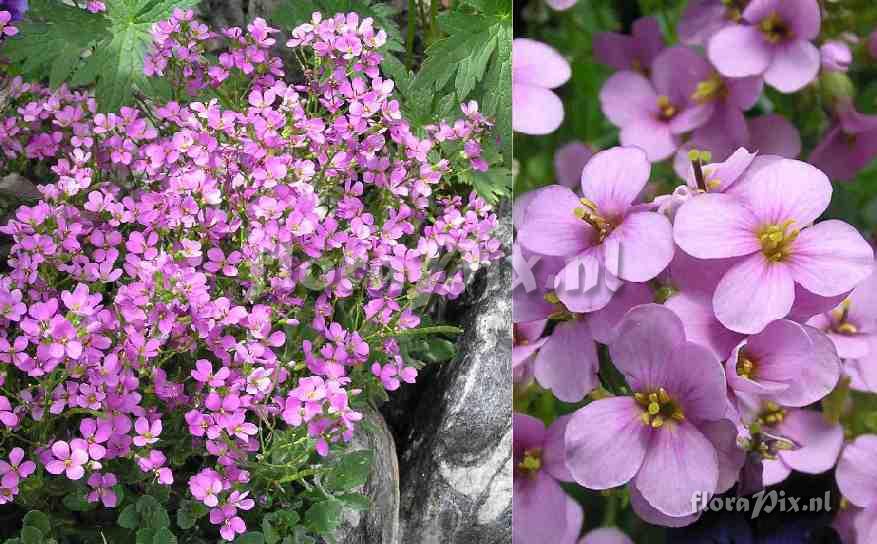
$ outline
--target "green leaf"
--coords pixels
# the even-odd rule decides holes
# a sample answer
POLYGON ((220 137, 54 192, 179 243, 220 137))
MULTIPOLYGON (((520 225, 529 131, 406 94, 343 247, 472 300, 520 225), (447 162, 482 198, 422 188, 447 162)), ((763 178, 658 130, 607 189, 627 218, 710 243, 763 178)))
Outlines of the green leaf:
POLYGON ((491 204, 497 203, 500 198, 511 195, 513 180, 510 169, 498 167, 494 167, 485 172, 471 172, 465 179, 469 181, 478 193, 481 196, 491 204))
POLYGON ((34 80, 42 80, 48 78, 51 86, 56 87, 69 78, 79 66, 82 54, 98 41, 106 37, 108 33, 108 20, 100 15, 92 14, 84 10, 48 0, 31 0, 27 19, 17 24, 21 32, 13 39, 8 39, 0 50, 3 56, 9 57, 13 64, 19 66, 23 74, 34 80))
POLYGON ((42 532, 38 528, 30 526, 25 526, 22 530, 20 535, 22 544, 44 544, 45 538, 42 532))
POLYGON ((178 526, 182 529, 186 530, 194 527, 199 519, 208 513, 208 508, 200 502, 195 501, 185 500, 179 506, 176 517, 178 526))
POLYGON ((46 514, 38 510, 31 510, 23 517, 23 525, 37 528, 45 535, 50 535, 52 532, 51 520, 46 514))
POLYGON ((370 501, 368 497, 360 493, 349 493, 345 494, 337 495, 334 497, 348 507, 358 511, 365 511, 369 509, 370 501))
POLYGON ((143 495, 138 501, 136 505, 136 509, 142 521, 142 526, 158 529, 165 527, 169 527, 170 521, 167 511, 159 502, 156 498, 150 495, 143 495))
MULTIPOLYGON (((511 87, 512 67, 511 62, 512 30, 511 26, 503 26, 497 38, 497 47, 490 68, 480 86, 484 89, 483 98, 480 107, 483 114, 494 119, 496 132, 500 140, 507 167, 510 166, 513 150, 513 140, 511 106, 511 87)), ((479 191, 482 196, 488 197, 479 191)))
POLYGON ((136 536, 136 544, 154 544, 155 534, 156 536, 156 530, 153 528, 144 528, 137 531, 136 536))
POLYGON ((112 37, 99 43, 95 54, 90 58, 86 70, 93 69, 90 65, 102 66, 95 91, 101 111, 115 111, 121 106, 131 102, 135 85, 145 79, 143 72, 143 59, 152 40, 144 24, 130 24, 122 27, 115 27, 112 37))
POLYGON ((341 524, 342 503, 334 499, 328 499, 314 504, 305 512, 305 522, 307 527, 319 534, 323 535, 330 534, 341 524))
POLYGON ((163 527, 155 530, 154 536, 152 540, 152 544, 178 544, 178 539, 167 527, 163 527))
POLYGON ((373 457, 373 452, 369 450, 360 450, 344 454, 334 463, 332 468, 326 477, 325 482, 326 486, 331 489, 341 491, 346 491, 364 485, 367 480, 373 457))
POLYGON ((88 502, 83 492, 79 490, 64 496, 62 502, 64 506, 73 511, 77 511, 81 512, 93 510, 97 507, 97 503, 88 502))
POLYGON ((233 542, 236 544, 265 544, 265 539, 262 533, 257 531, 253 531, 242 534, 233 542))
POLYGON ((117 524, 121 527, 134 530, 138 526, 140 518, 135 505, 129 505, 124 508, 117 519, 117 524))

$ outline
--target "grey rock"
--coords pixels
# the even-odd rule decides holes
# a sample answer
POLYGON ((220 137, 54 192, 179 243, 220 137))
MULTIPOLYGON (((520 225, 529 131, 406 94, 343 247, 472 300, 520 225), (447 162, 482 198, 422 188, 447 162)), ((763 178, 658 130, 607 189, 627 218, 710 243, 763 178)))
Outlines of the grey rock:
MULTIPOLYGON (((409 411, 405 419, 411 422, 400 441, 402 542, 422 544, 503 544, 511 542, 512 485, 511 329, 511 262, 507 259, 492 266, 475 281, 459 308, 459 321, 465 332, 459 342, 457 360, 442 366, 432 375, 424 376, 424 386, 414 398, 404 399, 409 411)), ((503 221, 499 234, 508 247, 511 241, 511 210, 505 205, 501 211, 503 221)), ((397 421, 400 414, 391 410, 392 417, 397 421)))
POLYGON ((368 495, 370 504, 367 512, 358 512, 346 509, 343 523, 335 535, 338 543, 345 544, 401 544, 399 516, 400 493, 399 484, 399 470, 394 439, 384 419, 379 413, 372 411, 365 411, 363 420, 352 440, 350 451, 365 449, 375 452, 368 480, 364 486, 356 491, 368 495))

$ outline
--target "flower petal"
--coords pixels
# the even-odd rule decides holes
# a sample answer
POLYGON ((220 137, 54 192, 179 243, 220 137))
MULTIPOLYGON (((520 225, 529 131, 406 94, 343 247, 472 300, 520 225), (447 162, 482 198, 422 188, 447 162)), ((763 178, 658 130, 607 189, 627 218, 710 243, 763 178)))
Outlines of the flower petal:
POLYGON ((753 26, 735 25, 722 29, 710 39, 707 49, 709 59, 719 72, 726 77, 742 77, 760 75, 766 70, 771 61, 772 51, 766 44, 760 31, 753 26))
POLYGON ((599 95, 602 111, 613 124, 619 127, 623 127, 646 118, 654 117, 658 112, 657 96, 650 81, 639 73, 630 71, 622 71, 614 74, 604 83, 599 95))
POLYGON ((556 326, 553 333, 541 348, 535 360, 534 375, 541 386, 552 391, 556 397, 562 401, 571 403, 580 401, 595 388, 599 385, 597 374, 599 367, 595 343, 586 322, 579 320, 562 322, 556 326))
POLYGON ((641 420, 642 411, 633 398, 623 396, 606 398, 592 402, 574 413, 567 426, 565 443, 566 449, 567 465, 572 475, 578 483, 591 489, 607 489, 627 483, 639 470, 645 456, 651 430, 641 420))
POLYGON ((761 253, 756 253, 731 268, 720 281, 713 296, 713 306, 718 320, 726 327, 736 332, 747 334, 754 334, 761 331, 771 321, 785 317, 792 307, 794 300, 794 282, 790 268, 782 263, 769 263, 761 253))
POLYGON ((857 506, 866 507, 877 504, 877 465, 874 461, 877 457, 877 435, 867 434, 858 437, 853 441, 845 446, 837 464, 836 477, 839 488, 844 497, 857 506))
POLYGON ((782 423, 777 426, 778 433, 791 439, 800 444, 801 448, 789 451, 780 451, 779 458, 794 470, 811 474, 816 474, 824 472, 832 468, 837 460, 843 443, 843 430, 840 425, 828 423, 820 412, 802 409, 794 409, 788 411, 782 423))
POLYGON ((769 85, 784 93, 793 93, 800 90, 815 79, 819 71, 821 60, 819 51, 812 43, 802 40, 798 40, 775 48, 772 62, 764 73, 765 82, 769 85))
POLYGON ((679 423, 669 423, 654 432, 641 468, 634 481, 634 485, 651 506, 669 516, 685 516, 696 513, 696 504, 692 499, 698 494, 711 494, 715 492, 718 480, 718 466, 717 453, 711 442, 691 423, 686 421, 679 423))
POLYGON ((618 259, 619 258, 617 275, 622 279, 634 282, 643 282, 653 279, 665 269, 672 260, 675 247, 672 227, 669 221, 664 215, 653 212, 639 212, 628 215, 609 237, 618 241, 619 245, 618 259))
POLYGON ((663 160, 672 155, 679 145, 679 137, 672 133, 668 124, 651 118, 646 118, 631 123, 622 127, 619 135, 619 139, 622 145, 638 147, 647 153, 649 161, 656 162, 663 160))
POLYGON ((685 516, 680 516, 676 517, 667 515, 653 507, 642 495, 635 486, 628 486, 630 498, 631 506, 638 517, 649 524, 667 527, 682 527, 690 525, 699 519, 701 514, 698 512, 685 516))
MULTIPOLYGON (((513 529, 515 543, 540 542, 558 542, 567 534, 569 521, 575 520, 575 512, 572 520, 567 518, 568 504, 571 500, 556 481, 544 471, 537 471, 533 477, 516 477, 514 481, 513 498, 513 529)), ((579 527, 581 523, 581 516, 578 517, 579 527)))
POLYGON ((550 46, 535 40, 524 38, 513 39, 512 59, 513 65, 513 82, 518 83, 524 83, 548 89, 555 88, 565 83, 571 76, 571 67, 564 57, 556 50, 550 46))
POLYGON ((574 210, 582 204, 570 188, 559 186, 546 187, 537 194, 527 208, 525 224, 520 228, 517 241, 530 250, 543 255, 560 256, 576 255, 590 246, 593 229, 574 215, 574 210))
POLYGON ((795 281, 811 292, 823 296, 834 296, 850 290, 869 276, 873 272, 874 256, 872 248, 855 228, 839 220, 827 220, 802 230, 792 246, 791 255, 788 262, 795 281))
POLYGON ((754 214, 735 197, 725 194, 703 194, 691 199, 678 209, 674 222, 674 238, 679 247, 694 258, 711 259, 748 255, 760 250, 760 244, 754 232, 757 223, 754 214))
POLYGON ((582 194, 596 204, 600 212, 611 216, 621 214, 627 210, 642 191, 648 182, 651 166, 646 155, 641 149, 620 147, 613 148, 596 153, 585 166, 581 174, 581 184, 582 194))
POLYGON ((512 83, 512 96, 513 131, 522 133, 536 135, 548 134, 558 129, 564 118, 564 112, 563 105, 559 97, 550 90, 524 83, 512 83))

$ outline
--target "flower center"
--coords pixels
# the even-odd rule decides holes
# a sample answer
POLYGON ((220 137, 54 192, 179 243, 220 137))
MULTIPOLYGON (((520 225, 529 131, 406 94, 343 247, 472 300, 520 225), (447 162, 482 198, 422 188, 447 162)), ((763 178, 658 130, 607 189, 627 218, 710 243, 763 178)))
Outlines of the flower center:
POLYGON ((668 96, 664 95, 660 95, 657 99, 657 103, 659 110, 659 115, 660 119, 665 120, 670 120, 676 115, 677 111, 676 107, 671 103, 668 96))
POLYGON ((579 219, 587 223, 594 228, 597 233, 597 242, 600 243, 611 233, 615 226, 611 220, 601 215, 598 210, 596 204, 592 201, 583 197, 579 200, 583 206, 574 209, 574 215, 579 219))
POLYGON ((679 405, 673 400, 665 389, 662 387, 656 391, 650 392, 638 392, 634 394, 634 399, 643 409, 641 416, 643 423, 656 429, 661 427, 670 419, 680 422, 685 420, 685 416, 679 405))
POLYGON ((542 452, 541 448, 532 448, 534 449, 525 450, 523 458, 517 465, 518 472, 523 475, 533 477, 542 467, 542 452))
POLYGON ((772 401, 766 401, 761 412, 755 422, 765 426, 774 426, 782 422, 787 414, 786 410, 782 408, 776 403, 772 401))
POLYGON ((780 262, 787 258, 791 253, 791 247, 801 230, 791 228, 795 221, 790 219, 781 224, 768 225, 762 228, 758 233, 758 237, 761 243, 763 253, 768 260, 775 262, 780 262))
POLYGON ((736 367, 737 374, 748 379, 752 379, 756 370, 756 361, 750 358, 741 350, 738 356, 738 361, 736 367))
POLYGON ((775 44, 792 38, 792 31, 776 12, 774 12, 760 22, 759 27, 768 42, 775 44))
POLYGON ((740 0, 722 0, 722 4, 726 7, 725 16, 727 20, 737 23, 742 19, 742 10, 747 2, 740 0))
POLYGON ((831 313, 834 323, 831 328, 834 332, 842 335, 851 336, 858 333, 858 328, 853 324, 847 321, 851 300, 845 299, 838 308, 834 309, 831 313))
POLYGON ((714 72, 709 78, 698 83, 694 92, 691 97, 695 101, 699 103, 704 103, 724 97, 728 94, 728 90, 723 80, 717 72, 714 72))

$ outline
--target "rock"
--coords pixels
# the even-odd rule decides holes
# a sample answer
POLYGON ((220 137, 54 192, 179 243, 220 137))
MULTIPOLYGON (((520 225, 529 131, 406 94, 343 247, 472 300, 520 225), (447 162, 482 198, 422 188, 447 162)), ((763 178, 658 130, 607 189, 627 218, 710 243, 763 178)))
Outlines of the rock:
MULTIPOLYGON (((457 360, 443 365, 433 373, 424 373, 417 396, 400 399, 406 404, 404 412, 397 404, 389 410, 395 424, 404 416, 406 421, 397 428, 403 432, 400 439, 401 503, 402 542, 424 544, 503 544, 511 542, 512 488, 512 395, 511 354, 512 307, 509 292, 511 281, 511 260, 507 259, 491 267, 477 279, 457 308, 459 319, 455 319, 465 331, 459 342, 457 360)), ((508 205, 501 210, 502 222, 500 237, 509 248, 511 240, 511 211, 508 205)))
POLYGON ((337 542, 341 544, 401 544, 399 517, 400 491, 399 486, 399 470, 394 439, 384 419, 379 413, 372 411, 364 411, 364 418, 350 444, 350 451, 365 449, 373 451, 374 456, 368 480, 364 486, 356 491, 369 496, 369 509, 365 512, 359 512, 345 509, 345 519, 335 535, 337 542))

